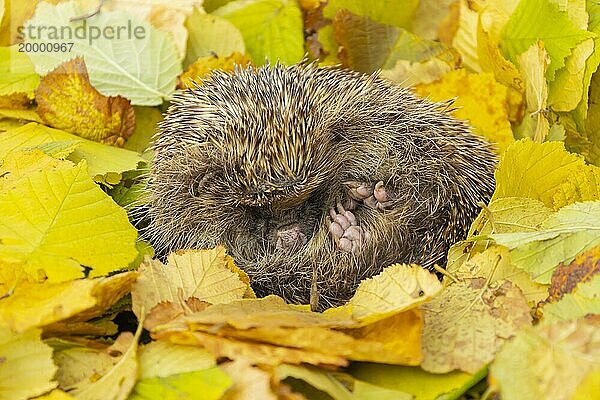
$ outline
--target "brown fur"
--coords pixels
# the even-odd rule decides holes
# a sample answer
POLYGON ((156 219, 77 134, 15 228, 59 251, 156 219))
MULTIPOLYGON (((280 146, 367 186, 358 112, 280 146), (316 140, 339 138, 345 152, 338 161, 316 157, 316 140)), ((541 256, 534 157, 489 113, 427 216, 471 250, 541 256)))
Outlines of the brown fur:
POLYGON ((320 297, 319 308, 340 304, 350 297, 360 281, 380 272, 387 265, 398 262, 419 263, 425 267, 443 263, 449 246, 463 237, 478 211, 477 203, 488 200, 494 189, 493 171, 496 159, 488 143, 471 133, 467 125, 448 115, 448 103, 434 103, 415 97, 410 91, 378 77, 332 68, 318 68, 311 65, 296 65, 288 67, 275 66, 238 70, 235 74, 218 73, 198 87, 179 93, 160 126, 149 187, 150 225, 146 234, 158 251, 163 253, 182 248, 207 248, 223 243, 239 265, 248 272, 258 294, 277 294, 292 302, 308 303, 314 277, 320 297), (354 212, 360 226, 370 234, 370 238, 356 255, 338 250, 328 233, 329 209, 348 197, 344 181, 374 182, 382 180, 395 196, 391 209, 383 211, 361 205, 354 212), (309 242, 299 250, 290 254, 275 248, 277 228, 290 223, 299 223, 309 242))

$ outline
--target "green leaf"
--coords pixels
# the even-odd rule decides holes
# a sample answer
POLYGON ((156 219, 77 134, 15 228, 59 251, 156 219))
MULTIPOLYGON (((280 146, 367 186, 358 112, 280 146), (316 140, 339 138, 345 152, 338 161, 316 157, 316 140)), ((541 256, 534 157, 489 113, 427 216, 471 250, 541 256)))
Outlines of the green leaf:
POLYGON ((192 14, 187 19, 185 24, 188 30, 187 53, 184 62, 184 66, 187 67, 201 57, 205 57, 214 54, 221 56, 226 56, 234 52, 244 54, 246 51, 244 40, 240 31, 228 20, 211 14, 201 13, 199 9, 195 8, 192 14))
POLYGON ((64 43, 73 41, 74 45, 71 51, 59 52, 31 53, 31 57, 38 72, 43 74, 53 69, 63 62, 78 56, 84 57, 92 85, 107 97, 120 95, 129 99, 133 105, 159 105, 174 91, 177 77, 181 72, 181 64, 175 45, 168 33, 157 30, 146 22, 134 18, 126 13, 118 11, 104 11, 93 17, 82 21, 70 22, 71 18, 85 14, 86 10, 77 3, 71 2, 54 5, 41 1, 34 16, 26 25, 26 33, 30 27, 34 26, 35 37, 25 37, 26 42, 64 43), (119 38, 102 37, 94 40, 89 32, 83 40, 75 36, 71 39, 56 39, 50 33, 50 27, 69 27, 74 31, 78 28, 82 31, 95 29, 100 30, 110 27, 115 31, 122 27, 119 38), (35 27, 46 27, 41 33, 35 27))
POLYGON ((137 255, 135 244, 137 232, 129 222, 125 211, 121 208, 89 178, 85 160, 74 166, 71 162, 52 159, 39 150, 25 153, 16 153, 6 158, 0 170, 4 182, 0 179, 0 213, 3 217, 0 221, 0 262, 23 264, 28 274, 37 280, 42 270, 51 282, 66 281, 84 276, 83 267, 91 268, 90 276, 101 276, 126 267, 137 255))
POLYGON ((4 327, 0 326, 0 399, 23 400, 42 394, 56 387, 58 383, 52 380, 57 369, 52 360, 52 349, 40 339, 41 329, 32 329, 20 334, 16 334, 4 327))
POLYGON ((219 400, 232 383, 231 378, 217 367, 209 369, 173 375, 166 377, 147 378, 138 381, 133 391, 128 400, 174 400, 200 398, 203 400, 219 400))
POLYGON ((153 107, 145 107, 138 106, 134 107, 135 113, 136 127, 132 136, 128 138, 123 147, 141 154, 151 160, 152 153, 149 149, 153 137, 157 131, 157 123, 163 119, 161 111, 157 108, 153 107))
POLYGON ((382 24, 374 21, 368 17, 355 15, 346 10, 341 10, 336 15, 333 22, 337 43, 343 47, 343 51, 340 56, 345 65, 360 72, 371 73, 383 68, 389 69, 395 66, 398 60, 404 60, 416 62, 424 61, 438 56, 442 56, 449 50, 441 43, 423 39, 404 29, 389 25, 382 24))
POLYGON ((89 174, 95 181, 116 184, 120 181, 122 172, 136 169, 139 163, 145 161, 138 153, 88 140, 82 138, 64 131, 51 128, 35 123, 32 123, 0 133, 0 160, 13 152, 55 142, 62 142, 77 141, 78 145, 68 157, 68 159, 78 164, 81 160, 86 160, 89 174))
POLYGON ((409 393, 414 395, 414 400, 424 400, 439 399, 449 400, 458 398, 486 375, 487 367, 473 375, 457 371, 444 374, 433 374, 425 371, 418 367, 413 367, 367 363, 351 363, 348 372, 359 379, 382 387, 409 393))
POLYGON ((600 244, 600 202, 582 202, 566 206, 550 216, 542 223, 539 230, 532 232, 498 233, 487 235, 497 243, 511 249, 511 257, 512 263, 531 274, 536 282, 545 284, 550 283, 551 275, 559 263, 568 263, 579 253, 600 244))
POLYGON ((27 54, 17 51, 17 47, 0 47, 0 95, 8 95, 16 93, 23 93, 32 94, 39 83, 39 76, 35 71, 33 64, 27 54))
POLYGON ((280 61, 284 64, 292 64, 301 60, 304 54, 304 43, 302 14, 296 0, 236 0, 214 11, 214 15, 225 18, 238 28, 242 34, 248 52, 254 64, 262 65, 267 58, 270 62, 280 61))
POLYGON ((419 0, 381 0, 375 1, 353 0, 329 0, 323 11, 324 16, 328 18, 333 19, 338 11, 343 9, 349 11, 353 14, 370 18, 373 21, 380 23, 410 30, 419 4, 419 0))
POLYGON ((555 321, 576 319, 591 314, 600 314, 600 275, 595 275, 590 281, 580 282, 572 292, 564 294, 560 300, 554 303, 545 304, 542 309, 543 315, 542 322, 546 324, 555 322, 555 321))
POLYGON ((591 55, 586 61, 585 68, 585 72, 583 78, 583 91, 581 101, 573 113, 574 118, 579 130, 583 131, 585 127, 584 121, 588 114, 588 109, 589 91, 593 74, 596 72, 600 63, 600 39, 600 3, 595 0, 586 0, 586 8, 589 15, 588 31, 593 32, 596 36, 593 38, 594 44, 593 46, 594 50, 591 55))
POLYGON ((555 72, 565 66, 565 60, 578 43, 595 35, 585 30, 579 29, 570 19, 566 11, 560 11, 558 5, 547 0, 522 0, 518 5, 502 30, 501 35, 500 47, 504 53, 511 61, 517 63, 519 55, 527 50, 536 40, 542 40, 551 60, 545 76, 551 81, 555 78, 555 72))

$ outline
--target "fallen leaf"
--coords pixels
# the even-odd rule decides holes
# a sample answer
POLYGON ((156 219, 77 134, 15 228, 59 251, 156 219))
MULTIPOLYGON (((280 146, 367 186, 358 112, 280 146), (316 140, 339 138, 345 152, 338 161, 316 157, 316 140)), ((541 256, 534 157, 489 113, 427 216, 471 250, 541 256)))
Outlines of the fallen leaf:
POLYGON ((571 293, 579 283, 589 281, 596 275, 600 273, 600 247, 596 247, 588 251, 578 254, 570 264, 562 264, 557 267, 552 276, 551 281, 551 285, 548 290, 548 297, 545 301, 551 303, 560 300, 564 294, 571 293))
POLYGON ((83 277, 83 265, 91 268, 90 277, 101 276, 125 267, 138 254, 134 244, 138 233, 129 222, 125 211, 119 207, 89 178, 85 161, 75 165, 67 161, 56 160, 44 155, 40 161, 41 150, 11 154, 0 169, 1 179, 10 179, 10 187, 0 183, 0 209, 4 217, 0 222, 0 260, 9 263, 23 264, 26 272, 34 279, 39 279, 39 272, 43 271, 50 282, 59 282, 83 277), (11 157, 22 167, 29 170, 24 173, 17 168, 5 169, 11 157), (47 168, 48 164, 43 159, 55 164, 51 170, 47 168))
POLYGON ((0 324, 0 399, 25 400, 31 397, 40 395, 56 387, 57 383, 54 379, 54 375, 57 369, 52 360, 52 349, 41 341, 40 337, 41 329, 31 329, 18 335, 0 324))
POLYGON ((233 72, 236 66, 244 67, 251 61, 243 54, 234 52, 226 56, 215 56, 213 55, 199 58, 186 69, 179 78, 178 87, 181 89, 194 88, 196 84, 202 84, 202 80, 208 78, 212 70, 219 70, 233 72))
POLYGON ((430 300, 441 291, 442 287, 437 277, 432 273, 417 265, 395 264, 386 268, 379 274, 362 281, 357 289, 355 294, 349 301, 347 306, 350 310, 352 317, 366 324, 378 321, 415 307, 430 300))
POLYGON ((570 262, 578 253, 592 248, 600 244, 600 201, 575 203, 564 207, 546 218, 541 224, 539 229, 533 232, 494 233, 486 236, 492 239, 498 244, 505 246, 511 250, 511 261, 518 267, 530 273, 536 282, 546 284, 550 283, 551 276, 559 263, 570 262))
POLYGON ((256 399, 267 400, 278 400, 278 397, 271 387, 271 375, 270 373, 252 365, 242 361, 235 361, 222 364, 220 368, 228 374, 233 381, 233 385, 229 387, 223 396, 221 400, 252 400, 256 399))
POLYGON ((481 135, 497 146, 499 152, 503 151, 508 145, 514 141, 508 118, 508 97, 507 88, 496 81, 491 73, 469 74, 465 69, 451 71, 443 76, 441 80, 425 85, 420 85, 415 88, 418 95, 428 98, 433 101, 445 101, 457 98, 453 105, 457 108, 453 113, 456 118, 467 120, 474 128, 474 133, 481 135))
POLYGON ((36 327, 41 327, 73 317, 79 317, 74 321, 84 321, 99 315, 119 299, 129 292, 137 274, 133 271, 105 278, 75 280, 54 284, 46 282, 42 283, 34 283, 24 282, 17 286, 10 295, 0 300, 0 325, 8 326, 15 331, 20 332, 36 327))
POLYGON ((196 347, 184 346, 161 341, 154 341, 139 347, 139 379, 145 379, 159 377, 167 377, 173 375, 212 368, 216 366, 216 361, 206 350, 196 347))
POLYGON ((523 78, 525 85, 526 108, 522 124, 516 129, 516 133, 521 137, 530 137, 535 141, 540 143, 546 140, 549 134, 550 126, 547 117, 548 84, 545 77, 547 67, 550 61, 546 50, 542 42, 538 41, 532 45, 524 52, 518 56, 519 69, 523 78))
POLYGON ((218 56, 224 57, 233 53, 246 54, 246 48, 242 35, 236 26, 226 19, 215 15, 203 13, 200 9, 195 8, 192 13, 187 19, 185 25, 189 33, 186 56, 184 62, 186 68, 200 58, 207 57, 215 54, 218 56))
POLYGON ((511 282, 520 289, 530 305, 535 305, 546 297, 548 286, 534 282, 528 273, 516 267, 511 261, 509 250, 505 247, 492 244, 492 245, 480 253, 474 255, 459 265, 447 269, 452 275, 462 281, 463 280, 480 277, 486 278, 491 283, 506 280, 511 282))
POLYGON ((135 387, 127 400, 172 400, 201 398, 204 400, 217 400, 222 399, 226 389, 231 386, 231 378, 224 373, 221 369, 214 367, 213 368, 163 377, 149 378, 138 381, 135 387))
POLYGON ((59 387, 74 395, 77 399, 86 400, 126 400, 136 383, 138 368, 137 354, 138 342, 142 329, 140 324, 134 336, 131 332, 122 332, 116 340, 114 344, 103 351, 82 347, 77 347, 55 353, 55 359, 60 368, 57 377, 59 381, 59 387))
POLYGON ((135 129, 135 113, 128 100, 121 96, 113 97, 106 97, 96 90, 90 83, 86 66, 81 56, 60 65, 42 78, 40 84, 36 90, 37 112, 46 124, 56 128, 64 130, 90 140, 122 146, 135 129))
MULTIPOLYGON (((73 31, 90 30, 95 29, 100 32, 106 31, 106 27, 112 27, 114 39, 90 40, 90 35, 74 35, 68 40, 74 44, 70 51, 29 53, 38 73, 44 74, 66 61, 79 56, 84 58, 92 85, 105 96, 122 96, 130 100, 132 105, 159 105, 175 91, 176 78, 181 72, 181 62, 174 43, 170 35, 155 28, 145 21, 136 18, 123 11, 103 11, 92 18, 74 19, 89 12, 97 4, 85 6, 82 2, 63 2, 56 5, 40 2, 33 18, 24 24, 26 30, 31 26, 36 31, 35 27, 69 27, 73 31), (116 27, 127 27, 131 27, 129 35, 118 33, 116 27)), ((26 38, 28 43, 65 44, 61 35, 52 35, 52 29, 42 30, 41 34, 26 38)))
POLYGON ((157 304, 164 301, 169 301, 177 304, 191 297, 195 297, 199 299, 213 304, 226 303, 243 298, 249 289, 249 279, 246 283, 241 279, 247 279, 240 270, 233 270, 229 265, 234 265, 231 257, 227 255, 223 246, 208 250, 193 250, 171 253, 167 258, 167 266, 156 260, 146 259, 139 268, 140 275, 132 291, 133 310, 140 319, 142 315, 141 309, 149 311, 157 304))
POLYGON ((508 342, 497 355, 490 368, 492 382, 500 391, 502 398, 526 400, 550 399, 563 400, 570 399, 589 373, 600 369, 600 328, 597 322, 586 321, 584 318, 572 321, 563 321, 547 325, 526 328, 516 334, 514 339, 508 342))
POLYGON ((19 52, 16 46, 10 47, 0 47, 0 97, 19 93, 24 95, 29 100, 33 98, 33 94, 40 81, 39 75, 35 71, 34 67, 29 57, 25 53, 19 52))
POLYGON ((548 0, 522 0, 518 4, 502 31, 500 45, 503 51, 512 62, 517 62, 517 57, 538 40, 542 40, 551 60, 545 76, 551 81, 555 79, 556 71, 564 67, 566 59, 577 44, 593 36, 591 33, 579 28, 571 21, 566 12, 561 10, 557 4, 548 0))
POLYGON ((344 66, 365 73, 372 73, 380 69, 391 69, 399 59, 416 62, 422 62, 432 58, 437 57, 450 63, 453 57, 446 47, 438 42, 425 40, 404 29, 389 25, 385 25, 372 20, 366 16, 356 15, 347 10, 340 10, 335 15, 333 22, 336 42, 341 46, 338 55, 344 66))
POLYGON ((495 174, 496 182, 496 189, 493 195, 492 200, 504 197, 525 197, 541 201, 547 206, 556 210, 573 202, 583 200, 583 195, 578 196, 576 192, 592 194, 586 196, 585 200, 600 200, 600 198, 594 198, 593 193, 600 193, 596 179, 598 167, 586 165, 582 156, 567 152, 562 142, 535 143, 527 138, 513 143, 506 151, 500 161, 495 174), (578 171, 583 171, 584 176, 579 175, 578 171), (580 185, 575 190, 574 185, 580 185))
POLYGON ((97 182, 116 184, 121 180, 121 173, 126 171, 135 170, 139 163, 146 161, 135 152, 87 140, 60 130, 51 128, 35 123, 29 124, 0 133, 0 159, 5 159, 7 155, 22 150, 27 149, 51 142, 78 141, 78 147, 66 158, 75 163, 85 160, 88 166, 88 173, 97 182))
POLYGON ((368 363, 353 363, 348 367, 348 372, 359 379, 385 388, 409 393, 414 396, 414 400, 423 400, 453 398, 457 398, 485 376, 488 368, 484 368, 473 375, 458 371, 441 374, 428 373, 419 367, 414 367, 368 363))
POLYGON ((474 278, 448 286, 436 298, 422 306, 424 311, 423 344, 424 361, 420 366, 427 371, 437 373, 445 373, 456 369, 473 374, 494 359, 494 355, 504 343, 520 329, 531 324, 531 318, 527 302, 519 288, 507 281, 499 281, 489 285, 485 278, 474 278))
POLYGON ((251 2, 243 0, 234 0, 215 10, 212 14, 219 17, 223 17, 237 27, 242 34, 247 52, 255 65, 264 65, 266 58, 274 62, 279 61, 285 64, 292 64, 301 60, 304 54, 304 41, 301 11, 297 3, 280 0, 259 0, 251 2))

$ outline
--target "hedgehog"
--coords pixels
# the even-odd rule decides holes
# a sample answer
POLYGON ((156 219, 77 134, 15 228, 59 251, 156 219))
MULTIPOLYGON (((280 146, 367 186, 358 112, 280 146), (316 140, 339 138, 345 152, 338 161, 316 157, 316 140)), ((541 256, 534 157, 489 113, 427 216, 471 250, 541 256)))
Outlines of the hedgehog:
POLYGON ((436 103, 415 96, 411 90, 374 74, 364 74, 337 67, 319 67, 313 64, 275 65, 238 67, 234 72, 215 72, 200 85, 176 93, 153 142, 154 159, 148 184, 149 224, 144 233, 160 255, 180 249, 205 249, 224 244, 235 261, 249 276, 256 295, 277 294, 290 303, 310 304, 316 311, 345 303, 353 294, 360 282, 394 263, 413 263, 429 269, 436 265, 444 266, 449 246, 464 237, 481 204, 489 200, 494 189, 495 150, 491 144, 471 132, 468 125, 452 116, 452 102, 436 103))

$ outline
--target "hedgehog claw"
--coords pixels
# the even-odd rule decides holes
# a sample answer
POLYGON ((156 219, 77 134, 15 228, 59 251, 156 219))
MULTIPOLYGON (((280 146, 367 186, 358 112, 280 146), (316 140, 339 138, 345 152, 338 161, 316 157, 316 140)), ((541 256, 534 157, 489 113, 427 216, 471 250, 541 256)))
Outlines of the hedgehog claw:
POLYGON ((368 233, 361 227, 357 223, 355 215, 349 210, 344 209, 342 205, 338 203, 336 209, 332 208, 330 210, 331 221, 329 227, 329 231, 338 248, 343 251, 355 254, 358 250, 369 237, 368 233))
POLYGON ((355 202, 362 202, 366 205, 372 208, 382 210, 390 208, 392 203, 390 197, 390 193, 385 188, 383 181, 378 181, 375 185, 368 183, 353 181, 348 181, 343 183, 348 187, 349 202, 348 203, 355 206, 351 210, 356 208, 355 202))

